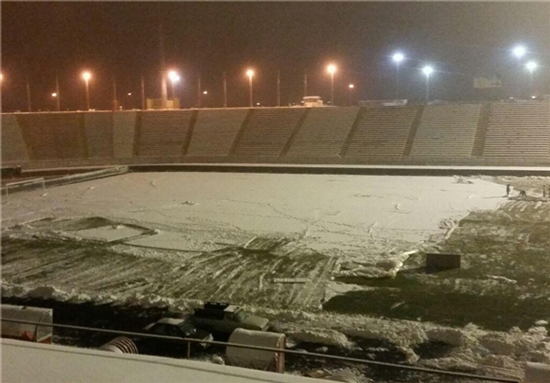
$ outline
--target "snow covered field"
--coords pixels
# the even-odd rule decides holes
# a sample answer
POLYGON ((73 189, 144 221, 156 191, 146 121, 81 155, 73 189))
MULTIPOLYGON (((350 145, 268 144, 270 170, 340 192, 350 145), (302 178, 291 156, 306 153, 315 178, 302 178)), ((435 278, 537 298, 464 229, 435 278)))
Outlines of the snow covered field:
MULTIPOLYGON (((421 301, 424 295, 413 292, 416 284, 408 285, 397 277, 395 285, 380 286, 343 283, 342 277, 393 277, 408 259, 408 251, 433 247, 454 233, 469 230, 454 250, 470 245, 474 228, 468 227, 457 229, 457 222, 472 212, 490 211, 523 202, 508 202, 503 185, 478 178, 462 180, 452 177, 416 177, 201 173, 131 173, 125 175, 52 188, 42 192, 19 193, 3 199, 2 287, 4 296, 33 296, 80 302, 86 301, 154 306, 168 305, 184 312, 200 300, 229 300, 272 319, 275 327, 299 341, 353 348, 353 338, 383 338, 401 347, 410 363, 419 360, 412 348, 426 342, 449 341, 455 348, 446 357, 427 365, 473 369, 480 363, 518 371, 517 358, 525 358, 531 347, 538 349, 535 359, 550 361, 550 347, 544 326, 525 333, 516 328, 511 334, 486 332, 472 326, 457 330, 428 323, 369 318, 346 309, 329 313, 321 310, 321 305, 331 299, 358 293, 360 307, 374 290, 386 298, 399 289, 408 290, 408 296, 421 301), (492 355, 498 355, 497 360, 485 360, 492 355)), ((458 280, 453 275, 441 283, 436 277, 420 275, 419 280, 431 282, 435 290, 461 290, 469 294, 479 286, 488 286, 498 291, 507 280, 458 280)), ((407 307, 398 298, 381 315, 407 307)), ((536 214, 543 218, 545 212, 538 203, 536 214)), ((474 258, 465 257, 467 270, 474 258)))

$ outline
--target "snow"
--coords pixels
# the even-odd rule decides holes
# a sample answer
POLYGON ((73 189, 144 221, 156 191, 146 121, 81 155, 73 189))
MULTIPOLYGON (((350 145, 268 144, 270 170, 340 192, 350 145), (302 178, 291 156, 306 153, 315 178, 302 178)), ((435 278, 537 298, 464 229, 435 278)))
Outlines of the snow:
MULTIPOLYGON (((494 209, 503 199, 503 189, 501 185, 477 179, 471 184, 456 184, 453 177, 405 177, 263 174, 188 173, 131 173, 120 176, 94 180, 50 189, 47 196, 36 198, 33 193, 24 193, 12 196, 3 203, 3 227, 27 220, 50 216, 60 217, 93 215, 140 223, 148 223, 154 228, 191 226, 202 229, 206 241, 214 241, 228 232, 236 235, 247 233, 248 239, 261 234, 298 235, 303 243, 311 249, 324 252, 337 249, 360 256, 384 251, 384 241, 415 243, 425 240, 432 234, 441 233, 440 223, 442 219, 459 219, 474 209, 494 209)), ((185 247, 186 243, 179 238, 153 238, 151 244, 156 246, 162 241, 169 248, 185 247)), ((147 240, 140 239, 138 244, 147 245, 147 240)))

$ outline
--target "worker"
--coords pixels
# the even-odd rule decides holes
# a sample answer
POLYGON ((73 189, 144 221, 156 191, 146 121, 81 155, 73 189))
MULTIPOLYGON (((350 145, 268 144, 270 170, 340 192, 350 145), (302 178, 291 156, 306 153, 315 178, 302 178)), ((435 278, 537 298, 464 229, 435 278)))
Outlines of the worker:
POLYGON ((506 186, 506 196, 509 197, 511 190, 511 186, 512 185, 508 184, 506 186))

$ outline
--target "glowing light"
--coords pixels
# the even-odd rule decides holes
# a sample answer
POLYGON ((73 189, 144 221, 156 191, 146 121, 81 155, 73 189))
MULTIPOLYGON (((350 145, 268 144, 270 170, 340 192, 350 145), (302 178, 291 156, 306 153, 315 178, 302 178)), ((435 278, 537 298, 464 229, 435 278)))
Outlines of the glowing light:
POLYGON ((430 66, 426 66, 422 68, 422 72, 427 76, 429 76, 433 73, 434 69, 430 66))
POLYGON ((55 92, 50 95, 54 98, 58 97, 57 96, 57 92, 56 94, 55 92))
POLYGON ((527 69, 532 72, 538 67, 538 64, 536 62, 532 61, 531 61, 527 63, 526 66, 527 69))
POLYGON ((518 58, 519 58, 523 57, 526 53, 527 51, 525 47, 521 45, 517 45, 512 51, 514 55, 518 58))
POLYGON ((396 52, 392 57, 393 61, 397 63, 398 64, 402 61, 403 61, 405 57, 404 56, 402 53, 396 52))
POLYGON ((4 81, 3 80, 3 74, 0 74, 0 82, 4 81))
POLYGON ((203 91, 203 94, 206 95, 209 93, 207 91, 203 91))
POLYGON ((246 75, 250 78, 252 78, 254 75, 255 74, 253 70, 251 69, 249 69, 246 71, 246 75))
POLYGON ((84 71, 82 74, 82 78, 87 82, 91 79, 92 75, 89 71, 84 71))
POLYGON ((133 94, 130 92, 126 94, 129 96, 131 96, 133 94))
POLYGON ((349 87, 351 89, 355 88, 354 87, 354 84, 349 84, 348 88, 349 87))
POLYGON ((337 67, 333 64, 331 64, 327 66, 327 72, 331 74, 332 75, 337 71, 337 67))
POLYGON ((180 80, 180 76, 176 72, 172 70, 173 71, 169 71, 168 76, 171 82, 174 83, 178 82, 180 80))

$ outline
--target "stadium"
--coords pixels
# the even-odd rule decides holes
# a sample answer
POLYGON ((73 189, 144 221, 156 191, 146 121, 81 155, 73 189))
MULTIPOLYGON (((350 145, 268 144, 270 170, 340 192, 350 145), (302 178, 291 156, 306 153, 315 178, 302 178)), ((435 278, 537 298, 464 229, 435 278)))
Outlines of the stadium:
POLYGON ((80 3, 2 3, 1 134, 1 204, 2 380, 11 383, 47 381, 112 382, 244 382, 463 383, 546 383, 550 382, 550 80, 548 43, 550 9, 547 4, 327 3, 80 3))
POLYGON ((186 312, 202 301, 229 301, 268 317, 277 329, 305 347, 329 347, 334 352, 350 356, 363 343, 366 350, 374 349, 372 341, 381 342, 386 360, 508 377, 521 374, 521 361, 549 362, 544 323, 550 310, 547 257, 550 210, 544 189, 547 185, 550 159, 550 104, 547 100, 509 103, 454 103, 389 107, 253 108, 115 112, 26 113, 2 114, 2 164, 16 168, 9 177, 3 177, 3 299, 47 299, 74 304, 112 304, 186 312), (461 253, 462 268, 433 274, 425 272, 426 253, 461 253), (507 198, 505 184, 511 184, 514 190, 507 198), (519 190, 526 190, 527 198, 518 198, 519 190))

